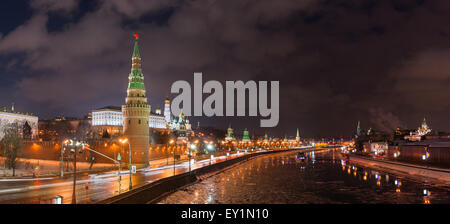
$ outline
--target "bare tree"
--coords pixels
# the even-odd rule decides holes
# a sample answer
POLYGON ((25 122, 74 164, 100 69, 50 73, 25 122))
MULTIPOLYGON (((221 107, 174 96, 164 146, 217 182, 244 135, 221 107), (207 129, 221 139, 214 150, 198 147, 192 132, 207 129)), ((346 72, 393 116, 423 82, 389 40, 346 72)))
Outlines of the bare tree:
POLYGON ((12 123, 12 124, 7 125, 4 130, 5 135, 1 141, 1 144, 5 151, 6 162, 7 166, 13 170, 13 176, 15 176, 15 170, 17 166, 17 160, 23 147, 23 138, 21 134, 21 130, 20 126, 16 123, 12 123))
POLYGON ((26 121, 23 126, 23 132, 22 130, 23 135, 23 139, 27 140, 31 140, 32 136, 32 129, 28 122, 29 121, 26 121))

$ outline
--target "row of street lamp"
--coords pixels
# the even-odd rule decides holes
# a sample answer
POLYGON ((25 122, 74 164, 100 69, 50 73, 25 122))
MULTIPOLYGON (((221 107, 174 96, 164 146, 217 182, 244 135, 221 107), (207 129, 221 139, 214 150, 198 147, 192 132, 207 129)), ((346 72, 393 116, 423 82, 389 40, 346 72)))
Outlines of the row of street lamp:
MULTIPOLYGON (((108 159, 118 164, 118 173, 119 191, 119 195, 120 193, 121 174, 120 167, 121 161, 120 152, 116 158, 112 158, 89 148, 89 145, 83 142, 69 139, 63 141, 63 147, 61 147, 61 169, 60 176, 63 177, 64 175, 63 166, 63 154, 67 146, 70 150, 74 152, 74 158, 73 187, 73 192, 72 203, 75 204, 76 202, 76 172, 77 152, 79 148, 95 153, 108 159)), ((129 148, 129 190, 133 189, 132 188, 132 176, 133 170, 132 161, 131 144, 127 138, 119 139, 120 144, 128 144, 129 148)), ((189 151, 188 158, 189 162, 189 172, 191 172, 192 158, 192 150, 197 150, 198 148, 199 140, 195 140, 195 141, 191 143, 187 143, 189 151)), ((215 150, 215 146, 212 141, 204 141, 205 145, 205 149, 211 152, 215 150)), ((174 154, 173 163, 174 175, 176 174, 176 170, 175 163, 176 165, 175 151, 172 153, 174 154)), ((173 145, 176 141, 174 139, 170 139, 168 142, 169 145, 173 145)), ((212 164, 213 154, 210 157, 210 165, 212 164)), ((229 153, 227 153, 227 158, 228 160, 229 153)))
MULTIPOLYGON (((65 146, 70 148, 70 150, 74 152, 74 162, 73 183, 73 187, 72 204, 76 204, 76 185, 77 169, 76 165, 77 159, 77 151, 79 148, 91 151, 108 159, 113 161, 118 164, 119 188, 119 194, 120 192, 121 175, 120 168, 120 162, 121 158, 119 153, 117 160, 109 157, 92 149, 89 148, 89 145, 83 142, 69 139, 63 141, 63 147, 61 147, 61 167, 60 176, 62 177, 64 176, 63 165, 63 154, 65 150, 65 146)), ((129 149, 129 190, 133 189, 132 188, 132 160, 131 147, 130 143, 127 138, 122 139, 118 139, 120 143, 124 144, 128 143, 129 149)))

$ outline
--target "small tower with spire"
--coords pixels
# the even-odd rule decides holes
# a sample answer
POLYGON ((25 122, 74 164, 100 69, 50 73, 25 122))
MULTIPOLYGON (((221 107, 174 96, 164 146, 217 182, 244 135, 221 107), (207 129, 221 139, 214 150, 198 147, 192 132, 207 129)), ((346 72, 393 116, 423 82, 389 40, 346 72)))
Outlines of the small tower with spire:
POLYGON ((359 120, 357 124, 356 136, 355 137, 357 138, 362 135, 361 134, 360 122, 359 120))
POLYGON ((228 130, 227 128, 227 136, 225 137, 225 141, 233 141, 234 139, 233 129, 232 128, 230 123, 228 130))
POLYGON ((300 140, 299 130, 297 127, 296 140, 295 138, 296 142, 300 142, 301 138, 300 140))
POLYGON ((246 128, 243 133, 243 137, 242 140, 245 144, 246 143, 250 142, 249 134, 247 128, 246 128))

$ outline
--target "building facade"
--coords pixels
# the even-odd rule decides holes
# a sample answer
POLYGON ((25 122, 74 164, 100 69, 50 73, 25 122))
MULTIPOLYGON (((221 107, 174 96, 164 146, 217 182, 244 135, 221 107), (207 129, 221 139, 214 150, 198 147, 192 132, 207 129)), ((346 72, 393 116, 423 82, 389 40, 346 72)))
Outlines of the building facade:
MULTIPOLYGON (((120 107, 109 106, 103 108, 97 109, 92 112, 92 126, 97 126, 108 127, 112 126, 119 127, 123 127, 123 120, 124 122, 122 111, 120 107)), ((150 113, 148 120, 149 120, 149 128, 162 129, 166 129, 167 127, 166 121, 164 116, 156 113, 150 113)))
POLYGON ((92 125, 95 126, 123 126, 123 119, 121 107, 109 106, 103 108, 97 109, 92 112, 92 125))
POLYGON ((424 136, 430 133, 431 133, 431 128, 427 125, 425 117, 424 119, 421 126, 415 131, 410 133, 409 135, 405 136, 405 139, 411 141, 421 141, 423 135, 424 136))
POLYGON ((0 112, 0 140, 3 138, 5 129, 9 124, 14 124, 14 123, 18 124, 19 127, 23 127, 27 122, 30 127, 31 127, 31 134, 32 139, 36 139, 38 135, 38 117, 31 114, 27 112, 23 112, 15 111, 14 106, 13 106, 9 112, 6 107, 1 111, 0 112))

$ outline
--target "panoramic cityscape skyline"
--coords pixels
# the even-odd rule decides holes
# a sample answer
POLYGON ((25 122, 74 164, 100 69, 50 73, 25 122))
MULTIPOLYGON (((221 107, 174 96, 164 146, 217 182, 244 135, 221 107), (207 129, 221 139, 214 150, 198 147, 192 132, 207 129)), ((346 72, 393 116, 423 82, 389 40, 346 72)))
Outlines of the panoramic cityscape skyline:
MULTIPOLYGON (((172 83, 178 80, 192 81, 193 72, 203 72, 205 79, 224 82, 228 80, 280 80, 280 122, 276 129, 255 129, 259 135, 267 131, 276 135, 288 134, 285 130, 295 130, 299 127, 303 135, 310 137, 331 136, 351 137, 359 120, 364 128, 385 129, 398 127, 415 129, 425 116, 434 130, 449 131, 450 121, 447 117, 450 106, 441 104, 450 96, 446 88, 448 81, 448 27, 440 24, 447 20, 450 3, 439 1, 344 1, 323 2, 319 1, 285 1, 281 4, 261 0, 257 5, 254 1, 204 4, 196 2, 154 1, 150 5, 136 0, 123 5, 120 1, 12 1, 2 8, 0 28, 1 37, 0 42, 0 106, 8 106, 14 101, 19 109, 37 114, 41 118, 49 118, 62 115, 81 117, 95 109, 108 105, 122 105, 129 59, 130 37, 136 32, 142 35, 143 70, 150 103, 162 107, 172 83)), ((215 126, 224 130, 230 123, 240 129, 257 125, 258 118, 198 118, 191 119, 206 126, 215 126)))
MULTIPOLYGON (((450 204, 450 90, 450 25, 450 2, 433 0, 226 0, 18 0, 0 2, 0 204, 144 204, 146 216, 162 218, 168 223, 280 223, 282 219, 299 220, 299 214, 313 215, 307 209, 317 209, 321 217, 328 212, 317 206, 296 207, 300 204, 450 204), (191 204, 221 204, 226 206, 195 206, 191 204)), ((388 207, 376 214, 403 219, 414 213, 409 207, 405 215, 388 207)), ((326 214, 335 222, 349 211, 343 207, 342 211, 333 209, 338 215, 326 214)), ((436 217, 427 210, 426 217, 436 217)), ((35 216, 47 220, 43 213, 35 216)))

